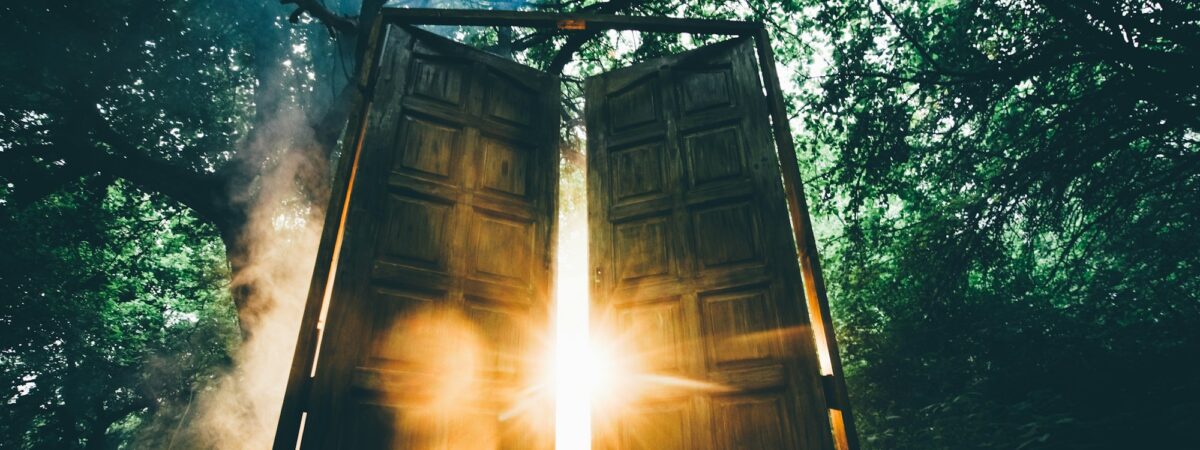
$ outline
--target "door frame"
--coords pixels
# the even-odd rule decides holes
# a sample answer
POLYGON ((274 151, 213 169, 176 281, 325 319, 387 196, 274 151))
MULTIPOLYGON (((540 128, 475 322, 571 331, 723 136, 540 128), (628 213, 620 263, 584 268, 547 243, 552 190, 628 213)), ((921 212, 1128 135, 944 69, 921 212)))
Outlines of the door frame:
POLYGON ((411 25, 510 26, 559 30, 565 34, 592 33, 609 30, 749 36, 755 42, 773 135, 801 273, 805 301, 816 340, 833 435, 839 450, 857 450, 859 445, 852 415, 810 215, 768 30, 762 22, 595 14, 488 10, 405 8, 384 6, 370 28, 364 62, 351 82, 355 83, 350 115, 342 147, 324 228, 297 341, 274 443, 274 449, 294 450, 305 419, 311 372, 321 337, 321 320, 333 282, 332 278, 340 251, 350 193, 357 172, 368 113, 371 107, 371 91, 378 76, 385 25, 411 25))

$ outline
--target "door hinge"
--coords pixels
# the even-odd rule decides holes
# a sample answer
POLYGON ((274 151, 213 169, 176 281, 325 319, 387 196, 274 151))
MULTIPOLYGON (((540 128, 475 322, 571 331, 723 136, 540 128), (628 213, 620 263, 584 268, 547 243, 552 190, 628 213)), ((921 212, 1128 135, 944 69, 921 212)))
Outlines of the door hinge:
POLYGON ((557 21, 557 28, 564 30, 574 30, 574 31, 586 29, 586 21, 582 19, 565 19, 557 21))

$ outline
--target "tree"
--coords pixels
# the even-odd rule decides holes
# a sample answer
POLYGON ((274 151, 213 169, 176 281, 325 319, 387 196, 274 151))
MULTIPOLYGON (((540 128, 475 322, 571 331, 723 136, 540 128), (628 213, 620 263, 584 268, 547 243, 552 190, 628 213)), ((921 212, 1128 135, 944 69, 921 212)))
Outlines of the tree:
POLYGON ((124 184, 91 177, 71 184, 17 214, 0 218, 4 231, 0 240, 7 256, 0 261, 0 291, 5 292, 0 308, 0 371, 7 393, 0 417, 0 446, 7 448, 108 448, 118 442, 131 440, 139 424, 174 402, 184 402, 230 362, 230 355, 237 342, 236 315, 225 288, 227 276, 220 242, 206 238, 206 226, 187 210, 171 204, 162 197, 129 190, 124 184))
MULTIPOLYGON (((244 262, 245 250, 241 241, 255 193, 256 173, 286 154, 256 149, 254 123, 268 124, 263 119, 291 109, 302 115, 324 100, 308 76, 320 64, 301 70, 288 59, 314 59, 306 46, 312 34, 283 28, 263 10, 236 1, 209 6, 185 2, 119 2, 76 4, 5 5, 18 25, 5 30, 7 42, 26 42, 20 46, 6 46, 2 68, 9 89, 4 91, 0 140, 3 144, 3 178, 9 183, 5 206, 21 208, 83 177, 98 173, 109 179, 124 179, 143 191, 163 194, 193 211, 200 219, 216 226, 235 274, 244 262)), ((278 147, 303 149, 302 136, 278 147)), ((237 295, 239 310, 244 309, 247 295, 237 295)), ((319 52, 321 40, 313 40, 313 53, 319 52)))
POLYGON ((1193 372, 1179 358, 1196 351, 1198 315, 1196 226, 1200 123, 1200 10, 1194 2, 1125 2, 991 1, 905 2, 877 0, 828 3, 811 11, 809 29, 821 30, 831 67, 805 100, 804 141, 822 196, 827 235, 830 278, 851 371, 852 390, 867 439, 882 448, 1070 448, 1188 447, 1197 444, 1185 425, 1197 417, 1179 408, 1199 398, 1193 372))

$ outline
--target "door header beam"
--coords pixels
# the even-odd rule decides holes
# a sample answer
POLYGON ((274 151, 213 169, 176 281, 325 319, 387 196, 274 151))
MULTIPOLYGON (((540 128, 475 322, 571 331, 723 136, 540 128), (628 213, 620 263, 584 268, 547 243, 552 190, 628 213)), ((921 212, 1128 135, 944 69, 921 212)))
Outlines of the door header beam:
POLYGON ((381 13, 385 21, 395 24, 420 25, 512 26, 538 28, 554 28, 573 31, 592 30, 628 30, 654 32, 735 35, 755 35, 765 28, 761 22, 617 15, 611 14, 559 13, 497 10, 405 8, 385 5, 381 13))

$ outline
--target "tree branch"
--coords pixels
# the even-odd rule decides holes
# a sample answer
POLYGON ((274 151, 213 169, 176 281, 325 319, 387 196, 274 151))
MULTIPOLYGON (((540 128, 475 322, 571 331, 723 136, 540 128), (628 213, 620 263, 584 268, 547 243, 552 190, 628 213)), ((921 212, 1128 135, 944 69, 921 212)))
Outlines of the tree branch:
MULTIPOLYGON (((590 29, 569 35, 568 39, 555 55, 548 66, 547 71, 553 75, 558 75, 571 60, 576 52, 580 50, 586 42, 601 33, 597 30, 590 29)), ((627 9, 633 5, 634 0, 614 0, 607 2, 590 5, 580 10, 590 12, 611 13, 627 9)))
POLYGON ((73 155, 99 171, 131 182, 146 190, 162 193, 194 210, 200 217, 214 224, 223 233, 232 231, 244 224, 244 213, 232 207, 226 199, 228 181, 225 177, 215 174, 201 174, 149 156, 138 150, 108 124, 106 120, 94 109, 84 107, 85 111, 77 111, 76 117, 91 131, 94 138, 111 149, 112 153, 97 149, 91 152, 81 148, 73 155))
POLYGON ((891 24, 895 26, 898 32, 905 40, 911 44, 920 57, 932 66, 936 71, 949 75, 962 75, 960 73, 941 66, 931 53, 917 37, 908 31, 892 11, 882 0, 876 0, 876 4, 886 17, 891 24))
POLYGON ((353 34, 357 32, 358 28, 358 23, 356 19, 338 14, 329 9, 318 0, 280 0, 280 3, 285 5, 290 4, 296 5, 297 9, 289 15, 288 20, 293 24, 298 23, 300 17, 304 14, 308 14, 318 20, 332 31, 348 34, 353 34))
POLYGON ((85 165, 70 161, 60 165, 52 162, 64 159, 64 155, 75 153, 64 149, 59 145, 48 145, 11 148, 4 152, 0 152, 0 167, 4 167, 0 173, 0 177, 13 184, 14 188, 10 191, 8 199, 12 206, 23 207, 57 191, 65 185, 74 181, 87 174, 89 168, 85 165), (36 160, 42 158, 41 162, 36 160))

